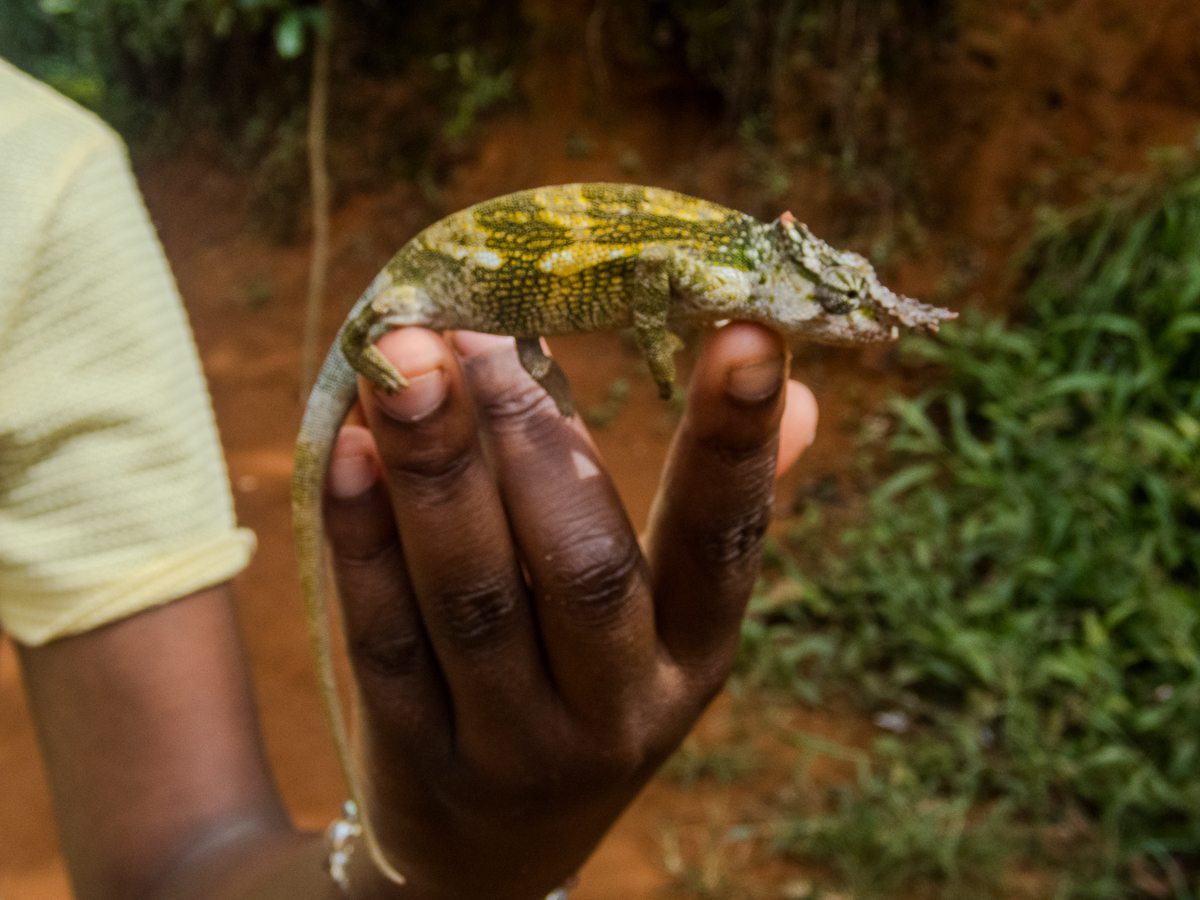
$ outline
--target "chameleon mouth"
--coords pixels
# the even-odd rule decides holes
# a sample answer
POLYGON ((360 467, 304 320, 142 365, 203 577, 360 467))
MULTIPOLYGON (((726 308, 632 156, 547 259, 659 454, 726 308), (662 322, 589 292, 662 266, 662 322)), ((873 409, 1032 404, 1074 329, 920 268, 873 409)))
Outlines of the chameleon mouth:
POLYGON ((886 316, 907 327, 930 333, 936 333, 940 322, 956 318, 959 313, 943 308, 934 307, 895 293, 880 285, 872 294, 872 298, 886 316))
POLYGON ((949 310, 930 306, 913 299, 896 294, 878 285, 871 293, 872 303, 841 314, 819 316, 803 323, 796 330, 808 339, 825 344, 846 345, 895 341, 899 336, 902 326, 919 332, 936 333, 940 322, 955 318, 958 314, 949 310))
POLYGON ((893 341, 899 336, 899 323, 886 316, 872 315, 870 310, 858 309, 846 314, 820 317, 805 324, 802 333, 806 339, 825 344, 840 345, 857 345, 893 341))

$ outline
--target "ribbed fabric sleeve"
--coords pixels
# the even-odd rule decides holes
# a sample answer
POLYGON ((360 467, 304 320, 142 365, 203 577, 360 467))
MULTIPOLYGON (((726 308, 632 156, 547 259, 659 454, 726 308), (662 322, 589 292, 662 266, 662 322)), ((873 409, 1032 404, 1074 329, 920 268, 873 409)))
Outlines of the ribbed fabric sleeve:
POLYGON ((172 277, 137 190, 120 139, 99 120, 0 60, 0 626, 23 644, 36 644, 89 629, 226 580, 244 567, 254 547, 253 533, 237 528, 213 416, 192 338, 172 277))

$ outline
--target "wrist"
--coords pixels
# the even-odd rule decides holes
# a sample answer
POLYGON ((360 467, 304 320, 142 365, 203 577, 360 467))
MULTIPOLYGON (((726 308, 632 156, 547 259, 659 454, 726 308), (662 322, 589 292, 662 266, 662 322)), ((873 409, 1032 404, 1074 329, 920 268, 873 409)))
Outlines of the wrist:
MULTIPOLYGON (((348 800, 344 807, 343 816, 330 823, 325 832, 325 846, 327 854, 325 869, 339 895, 347 900, 385 900, 389 898, 403 898, 407 900, 416 900, 422 894, 419 889, 407 883, 398 883, 384 874, 376 865, 364 844, 361 827, 354 804, 348 800)), ((544 896, 545 900, 568 900, 569 891, 578 879, 573 876, 563 885, 544 896)), ((448 885, 439 885, 430 896, 444 897, 448 885)), ((497 879, 503 878, 503 873, 497 873, 497 879)), ((530 900, 543 900, 542 896, 530 900)))

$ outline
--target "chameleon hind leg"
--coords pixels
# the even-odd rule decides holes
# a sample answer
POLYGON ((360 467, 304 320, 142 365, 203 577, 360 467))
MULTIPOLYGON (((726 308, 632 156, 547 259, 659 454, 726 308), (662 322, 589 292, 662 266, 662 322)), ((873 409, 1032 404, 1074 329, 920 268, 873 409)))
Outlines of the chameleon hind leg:
POLYGON ((569 383, 564 372, 557 362, 545 354, 541 346, 540 338, 517 338, 516 342, 519 361, 524 369, 544 388, 554 401, 561 415, 569 418, 575 414, 575 406, 569 383))
POLYGON ((674 353, 683 347, 682 341, 668 329, 670 298, 670 273, 675 262, 668 248, 649 248, 638 262, 630 304, 632 310, 635 339, 645 358, 662 399, 670 399, 673 393, 676 375, 674 353))

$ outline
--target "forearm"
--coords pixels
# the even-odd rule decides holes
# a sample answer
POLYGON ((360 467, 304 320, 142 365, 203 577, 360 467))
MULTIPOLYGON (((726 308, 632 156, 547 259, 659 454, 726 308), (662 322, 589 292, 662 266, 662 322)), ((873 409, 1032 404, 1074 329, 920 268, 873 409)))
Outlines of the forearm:
MULTIPOLYGON (((268 772, 229 593, 220 586, 136 615, 95 631, 40 646, 20 648, 24 678, 52 790, 61 841, 76 894, 82 900, 152 896, 208 896, 192 886, 227 881, 232 892, 239 880, 254 879, 256 866, 297 864, 297 854, 313 859, 312 869, 320 875, 320 840, 294 833, 268 772)), ((328 877, 312 880, 315 896, 328 896, 328 877)))
POLYGON ((239 832, 214 845, 209 842, 186 853, 146 895, 144 900, 299 900, 346 900, 345 896, 331 879, 327 870, 328 854, 323 836, 285 829, 266 832, 239 832))

